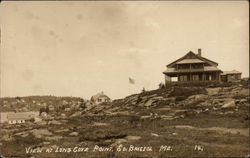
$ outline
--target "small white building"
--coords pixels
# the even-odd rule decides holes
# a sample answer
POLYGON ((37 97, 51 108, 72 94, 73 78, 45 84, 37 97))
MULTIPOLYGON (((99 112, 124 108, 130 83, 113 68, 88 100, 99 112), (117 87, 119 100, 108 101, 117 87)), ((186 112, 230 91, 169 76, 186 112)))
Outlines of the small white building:
POLYGON ((103 103, 106 103, 111 101, 111 100, 108 96, 103 93, 105 92, 100 92, 102 93, 99 93, 91 97, 90 101, 91 99, 91 103, 92 102, 96 105, 103 103))
POLYGON ((31 112, 17 112, 15 113, 9 113, 7 114, 7 118, 8 124, 21 124, 27 122, 25 121, 29 121, 33 119, 35 120, 33 121, 36 121, 35 116, 36 118, 36 114, 31 112))

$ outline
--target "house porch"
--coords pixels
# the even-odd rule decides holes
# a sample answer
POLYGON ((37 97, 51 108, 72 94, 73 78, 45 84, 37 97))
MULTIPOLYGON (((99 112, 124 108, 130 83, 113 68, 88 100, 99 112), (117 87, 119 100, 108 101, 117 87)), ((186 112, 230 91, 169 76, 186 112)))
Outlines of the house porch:
POLYGON ((181 82, 188 82, 205 81, 220 81, 220 72, 218 71, 214 72, 183 72, 173 73, 165 74, 165 81, 167 82, 171 82, 173 78, 176 78, 176 81, 181 82))

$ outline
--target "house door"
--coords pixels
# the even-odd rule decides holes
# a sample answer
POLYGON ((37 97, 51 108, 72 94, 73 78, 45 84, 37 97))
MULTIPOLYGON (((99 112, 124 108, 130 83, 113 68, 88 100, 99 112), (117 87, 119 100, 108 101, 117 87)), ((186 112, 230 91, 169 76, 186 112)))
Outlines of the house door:
POLYGON ((212 75, 210 74, 206 74, 206 80, 212 80, 212 75))
POLYGON ((192 75, 192 80, 194 81, 198 81, 199 79, 199 75, 192 75))
POLYGON ((209 75, 209 80, 212 80, 212 75, 209 75))

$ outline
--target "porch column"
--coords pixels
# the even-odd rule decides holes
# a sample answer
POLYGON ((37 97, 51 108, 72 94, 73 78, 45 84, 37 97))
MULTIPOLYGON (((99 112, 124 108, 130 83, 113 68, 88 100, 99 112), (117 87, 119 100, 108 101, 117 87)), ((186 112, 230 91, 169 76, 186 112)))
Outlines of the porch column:
POLYGON ((190 80, 188 81, 192 81, 191 74, 191 64, 190 62, 190 66, 189 71, 190 69, 189 76, 190 80))
POLYGON ((178 70, 179 72, 178 68, 178 64, 176 64, 177 74, 177 81, 179 81, 179 77, 178 70))

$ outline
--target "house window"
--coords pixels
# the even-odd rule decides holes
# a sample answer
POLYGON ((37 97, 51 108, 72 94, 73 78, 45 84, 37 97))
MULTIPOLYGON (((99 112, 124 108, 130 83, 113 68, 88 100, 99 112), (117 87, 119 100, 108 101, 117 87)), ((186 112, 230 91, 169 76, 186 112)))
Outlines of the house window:
POLYGON ((183 75, 179 76, 180 81, 187 81, 187 76, 186 75, 183 75))
POLYGON ((199 69, 203 68, 203 65, 201 64, 193 64, 192 67, 192 69, 199 69))
POLYGON ((178 79, 177 77, 171 77, 171 81, 175 82, 179 80, 178 79))
POLYGON ((199 75, 192 75, 192 80, 194 81, 198 81, 199 79, 199 75))
POLYGON ((178 69, 189 69, 190 67, 190 65, 188 64, 180 64, 179 66, 178 64, 178 69))

